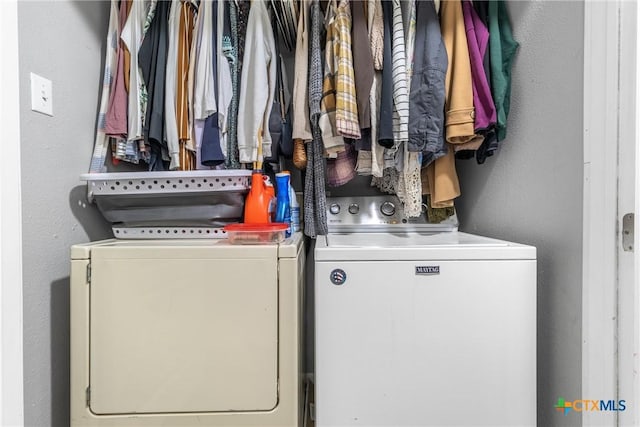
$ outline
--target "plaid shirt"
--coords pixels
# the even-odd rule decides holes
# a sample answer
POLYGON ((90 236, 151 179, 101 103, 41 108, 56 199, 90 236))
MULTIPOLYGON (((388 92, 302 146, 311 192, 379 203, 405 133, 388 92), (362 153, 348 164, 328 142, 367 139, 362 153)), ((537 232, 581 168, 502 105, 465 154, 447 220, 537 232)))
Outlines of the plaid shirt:
POLYGON ((356 139, 361 138, 356 97, 351 39, 351 14, 348 0, 342 0, 339 5, 336 12, 335 23, 338 34, 337 45, 335 47, 338 60, 338 66, 336 74, 336 124, 338 131, 345 137, 356 139))
POLYGON ((337 37, 337 28, 335 18, 335 11, 332 3, 328 3, 325 20, 326 33, 325 62, 323 82, 322 88, 323 92, 321 102, 321 114, 319 120, 319 124, 326 153, 331 157, 336 153, 344 150, 344 137, 338 132, 336 122, 336 71, 338 60, 335 48, 338 42, 337 37))

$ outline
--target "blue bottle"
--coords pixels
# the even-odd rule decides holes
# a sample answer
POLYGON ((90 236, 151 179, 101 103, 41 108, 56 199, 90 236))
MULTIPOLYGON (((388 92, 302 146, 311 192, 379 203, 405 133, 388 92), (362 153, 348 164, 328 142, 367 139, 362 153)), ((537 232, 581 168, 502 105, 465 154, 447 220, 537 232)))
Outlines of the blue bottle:
POLYGON ((289 175, 289 196, 290 206, 291 228, 291 233, 300 232, 300 207, 296 195, 295 191, 292 185, 291 172, 286 170, 281 171, 281 172, 289 175))
POLYGON ((300 231, 300 207, 297 201, 295 192, 292 186, 290 185, 289 197, 290 197, 291 226, 292 232, 296 232, 300 231))
POLYGON ((288 228, 286 234, 288 238, 291 234, 291 216, 290 207, 289 184, 290 175, 287 173, 276 173, 276 182, 277 192, 276 197, 277 201, 276 208, 275 222, 288 224, 288 228))

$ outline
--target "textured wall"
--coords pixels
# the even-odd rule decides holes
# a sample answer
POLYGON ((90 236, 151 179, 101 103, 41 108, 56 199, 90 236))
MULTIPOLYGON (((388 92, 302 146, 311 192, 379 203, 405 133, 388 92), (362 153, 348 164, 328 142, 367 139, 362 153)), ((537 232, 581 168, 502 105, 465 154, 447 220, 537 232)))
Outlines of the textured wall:
POLYGON ((110 234, 96 209, 86 204, 85 189, 78 176, 88 170, 93 143, 97 103, 103 58, 103 40, 107 31, 108 3, 89 1, 71 1, 42 2, 26 1, 18 4, 20 68, 23 240, 24 364, 25 426, 69 426, 69 247, 73 244, 106 237, 110 234), (30 111, 30 71, 52 80, 54 118, 30 111))
POLYGON ((581 2, 535 2, 516 1, 508 3, 516 38, 521 44, 513 74, 512 106, 507 138, 499 154, 480 166, 470 162, 458 162, 463 195, 458 204, 461 226, 464 231, 531 244, 538 248, 538 426, 580 425, 580 417, 575 413, 566 417, 552 409, 557 398, 578 399, 581 394, 581 291, 582 259, 582 166, 583 140, 582 136, 583 86, 583 25, 584 7, 581 2))

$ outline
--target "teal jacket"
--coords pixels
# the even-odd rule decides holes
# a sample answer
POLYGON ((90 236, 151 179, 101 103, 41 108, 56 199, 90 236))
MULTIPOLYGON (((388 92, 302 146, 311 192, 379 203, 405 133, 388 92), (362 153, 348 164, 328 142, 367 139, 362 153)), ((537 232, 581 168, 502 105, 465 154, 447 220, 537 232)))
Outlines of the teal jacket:
POLYGON ((505 2, 501 0, 489 1, 488 8, 488 25, 490 33, 489 46, 491 70, 491 82, 493 99, 495 104, 497 115, 496 135, 498 141, 505 140, 507 128, 507 118, 510 110, 511 76, 512 64, 519 44, 514 40, 505 2))

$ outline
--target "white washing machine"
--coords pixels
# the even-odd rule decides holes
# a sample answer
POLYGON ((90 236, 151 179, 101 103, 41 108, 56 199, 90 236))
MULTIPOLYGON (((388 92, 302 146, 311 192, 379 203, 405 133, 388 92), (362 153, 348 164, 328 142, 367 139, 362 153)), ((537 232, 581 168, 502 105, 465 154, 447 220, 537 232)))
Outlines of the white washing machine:
POLYGON ((297 233, 282 243, 254 246, 234 246, 223 240, 111 240, 74 246, 71 252, 71 426, 300 426, 302 400, 301 351, 301 312, 304 254, 301 234, 297 233))
POLYGON ((397 200, 380 197, 329 200, 329 235, 317 239, 315 253, 315 396, 316 426, 536 426, 536 249, 532 247, 458 232, 455 223, 430 225, 421 220, 405 220, 396 210, 397 200))

